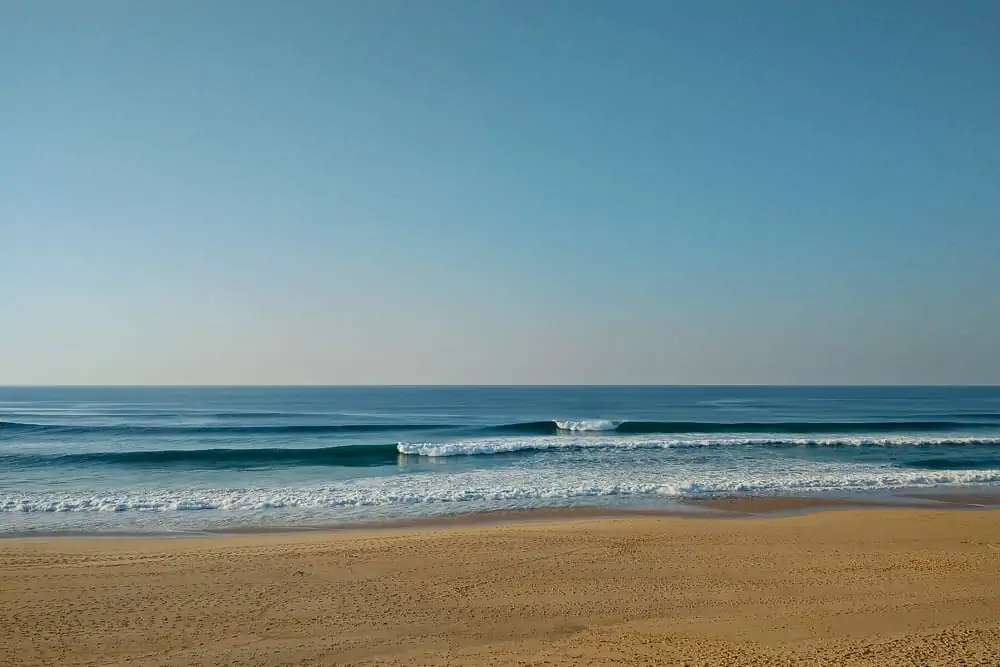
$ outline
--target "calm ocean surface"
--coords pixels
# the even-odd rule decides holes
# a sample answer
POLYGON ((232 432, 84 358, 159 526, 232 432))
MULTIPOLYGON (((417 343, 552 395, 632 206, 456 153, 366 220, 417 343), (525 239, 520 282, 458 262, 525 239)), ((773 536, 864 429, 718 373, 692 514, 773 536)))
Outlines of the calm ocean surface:
POLYGON ((500 509, 582 505, 663 507, 688 497, 734 493, 761 494, 851 493, 948 486, 974 487, 1000 484, 1000 388, 564 387, 386 388, 0 388, 0 531, 49 530, 172 530, 335 523, 500 509))

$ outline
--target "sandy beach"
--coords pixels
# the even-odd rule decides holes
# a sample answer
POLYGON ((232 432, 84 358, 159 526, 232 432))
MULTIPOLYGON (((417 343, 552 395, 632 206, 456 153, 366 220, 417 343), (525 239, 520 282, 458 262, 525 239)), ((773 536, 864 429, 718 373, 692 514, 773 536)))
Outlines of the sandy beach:
POLYGON ((287 664, 492 665, 623 664, 710 665, 1000 665, 1000 510, 848 509, 785 517, 723 519, 681 517, 567 518, 514 523, 335 532, 171 538, 27 538, 0 541, 0 665, 278 665, 287 664))

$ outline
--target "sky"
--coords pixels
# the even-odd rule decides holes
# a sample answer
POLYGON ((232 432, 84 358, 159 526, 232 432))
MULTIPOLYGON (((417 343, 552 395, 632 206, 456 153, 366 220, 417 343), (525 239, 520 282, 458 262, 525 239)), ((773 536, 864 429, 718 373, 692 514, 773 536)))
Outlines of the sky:
POLYGON ((1000 2, 732 0, 364 0, 342 1, 170 0, 0 0, 0 384, 1000 384, 1000 2))

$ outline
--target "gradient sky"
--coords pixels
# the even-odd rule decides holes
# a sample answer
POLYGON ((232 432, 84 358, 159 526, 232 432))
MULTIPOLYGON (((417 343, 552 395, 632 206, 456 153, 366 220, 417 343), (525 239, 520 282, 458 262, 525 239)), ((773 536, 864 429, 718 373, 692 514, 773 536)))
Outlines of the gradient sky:
POLYGON ((711 383, 1000 383, 1000 2, 729 0, 586 2, 580 0, 268 1, 0 1, 0 384, 711 383))

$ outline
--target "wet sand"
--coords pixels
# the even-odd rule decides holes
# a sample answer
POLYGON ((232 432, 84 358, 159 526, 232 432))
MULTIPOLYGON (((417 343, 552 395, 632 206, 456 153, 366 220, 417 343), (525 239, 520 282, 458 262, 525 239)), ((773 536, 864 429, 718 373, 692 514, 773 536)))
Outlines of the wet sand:
POLYGON ((692 501, 692 505, 725 513, 744 515, 764 515, 781 513, 818 511, 839 508, 893 507, 899 504, 878 500, 849 499, 841 498, 776 497, 744 497, 732 496, 729 497, 710 498, 692 501))
POLYGON ((708 665, 1000 665, 1000 510, 844 509, 839 511, 733 521, 693 517, 541 517, 531 522, 185 538, 15 539, 0 541, 0 665, 272 665, 289 664, 488 665, 619 664, 708 665))
POLYGON ((1000 494, 995 491, 989 492, 984 491, 974 492, 963 491, 959 492, 939 492, 910 493, 908 497, 940 503, 968 507, 985 507, 996 508, 1000 507, 1000 494))

